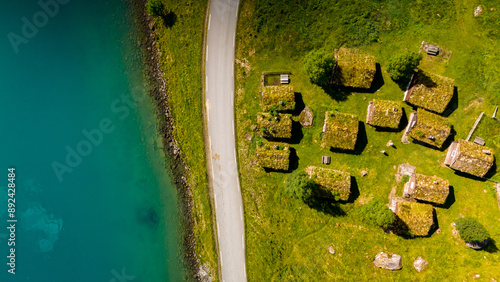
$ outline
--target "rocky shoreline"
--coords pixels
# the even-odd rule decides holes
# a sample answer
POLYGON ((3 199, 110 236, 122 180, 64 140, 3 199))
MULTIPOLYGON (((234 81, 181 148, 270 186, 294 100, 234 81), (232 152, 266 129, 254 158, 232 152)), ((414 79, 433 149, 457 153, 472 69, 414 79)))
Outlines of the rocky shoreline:
POLYGON ((192 277, 199 278, 197 274, 200 268, 200 264, 195 251, 196 240, 193 230, 193 221, 191 217, 192 207, 192 192, 187 183, 186 173, 188 169, 180 154, 181 152, 173 135, 173 131, 175 124, 171 114, 168 102, 168 95, 165 86, 165 80, 160 61, 161 54, 157 47, 155 39, 155 33, 153 27, 153 18, 146 12, 145 5, 148 0, 128 0, 131 6, 136 28, 138 33, 138 44, 141 51, 141 57, 144 68, 144 74, 150 88, 150 95, 154 102, 157 113, 159 134, 162 136, 164 152, 169 158, 166 160, 171 169, 174 182, 180 195, 181 218, 183 227, 183 246, 182 250, 187 268, 187 279, 192 277))

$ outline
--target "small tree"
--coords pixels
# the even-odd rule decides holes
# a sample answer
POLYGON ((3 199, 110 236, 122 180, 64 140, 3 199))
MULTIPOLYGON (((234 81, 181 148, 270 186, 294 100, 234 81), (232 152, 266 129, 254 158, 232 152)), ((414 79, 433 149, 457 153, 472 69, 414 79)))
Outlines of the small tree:
POLYGON ((288 195, 293 198, 300 199, 305 202, 310 201, 314 195, 315 190, 315 186, 314 182, 310 179, 306 173, 302 171, 298 171, 300 172, 295 172, 289 175, 286 181, 285 190, 288 195))
POLYGON ((309 77, 312 82, 318 85, 322 86, 327 85, 335 63, 335 58, 333 54, 324 50, 314 50, 307 54, 304 60, 304 71, 309 77))
POLYGON ((391 227, 394 223, 395 219, 395 215, 385 204, 378 200, 374 199, 369 202, 361 207, 359 211, 359 214, 363 221, 368 224, 385 228, 391 227))
POLYGON ((473 242, 477 243, 481 243, 490 238, 490 237, 485 227, 480 223, 474 219, 470 217, 465 217, 455 220, 456 228, 461 238, 466 242, 473 243, 473 242))
POLYGON ((164 17, 166 14, 166 10, 165 6, 161 0, 149 0, 146 4, 146 9, 148 13, 152 16, 157 17, 164 17))
POLYGON ((401 53, 390 58, 387 67, 387 71, 392 79, 396 81, 404 79, 409 79, 419 64, 422 57, 421 53, 407 51, 402 53, 401 53))

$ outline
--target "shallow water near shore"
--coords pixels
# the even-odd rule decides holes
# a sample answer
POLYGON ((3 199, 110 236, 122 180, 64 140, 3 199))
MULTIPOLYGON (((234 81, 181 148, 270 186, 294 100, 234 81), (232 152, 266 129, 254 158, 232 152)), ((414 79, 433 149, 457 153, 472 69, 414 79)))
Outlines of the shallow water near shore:
POLYGON ((153 105, 147 96, 137 59, 137 45, 130 35, 133 21, 126 17, 129 8, 124 1, 57 1, 43 0, 58 5, 42 8, 38 1, 1 1, 0 6, 0 92, 0 153, 0 225, 0 281, 178 281, 186 279, 186 272, 181 253, 182 236, 178 196, 169 172, 165 170, 163 151, 157 133, 153 105), (7 176, 9 167, 14 167, 16 172, 15 275, 8 273, 9 239, 7 203, 7 176), (35 28, 25 27, 24 16, 35 28))

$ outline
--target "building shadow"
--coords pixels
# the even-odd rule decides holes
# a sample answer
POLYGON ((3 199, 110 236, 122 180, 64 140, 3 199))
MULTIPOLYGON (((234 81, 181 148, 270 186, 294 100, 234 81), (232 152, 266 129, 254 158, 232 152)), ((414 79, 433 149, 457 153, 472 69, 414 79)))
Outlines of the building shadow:
POLYGON ((295 148, 290 147, 290 153, 289 168, 288 172, 291 172, 297 169, 299 165, 299 158, 297 155, 295 148))
POLYGON ((453 96, 442 115, 445 117, 449 117, 458 107, 458 91, 456 86, 455 85, 453 92, 453 96))
POLYGON ((359 129, 358 136, 356 144, 354 153, 357 155, 359 155, 363 152, 366 147, 368 143, 368 142, 365 125, 363 122, 359 121, 359 129))
POLYGON ((444 204, 441 206, 440 207, 445 209, 449 209, 451 206, 451 205, 455 203, 454 187, 453 186, 449 186, 449 194, 444 204))
POLYGON ((379 89, 385 84, 382 73, 380 64, 378 63, 376 63, 376 71, 374 79, 370 88, 368 91, 369 93, 373 93, 377 91, 379 89))
POLYGON ((342 203, 352 203, 359 197, 360 193, 358 185, 355 177, 353 176, 351 176, 351 192, 348 200, 346 201, 339 201, 342 203))
POLYGON ((292 121, 292 136, 289 140, 289 143, 292 144, 299 144, 303 137, 303 133, 301 124, 299 123, 301 122, 292 121))
POLYGON ((292 112, 291 110, 292 115, 297 116, 300 114, 305 107, 305 103, 304 103, 302 94, 299 92, 295 92, 295 108, 292 112))

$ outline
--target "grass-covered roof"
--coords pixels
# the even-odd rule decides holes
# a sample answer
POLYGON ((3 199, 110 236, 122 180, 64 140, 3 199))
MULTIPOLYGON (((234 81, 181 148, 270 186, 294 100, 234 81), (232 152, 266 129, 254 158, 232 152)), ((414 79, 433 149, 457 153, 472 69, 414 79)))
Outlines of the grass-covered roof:
POLYGON ((282 114, 278 113, 274 114, 268 113, 257 113, 257 124, 260 129, 264 137, 281 138, 292 138, 292 123, 291 114, 282 114))
POLYGON ((337 193, 340 200, 347 201, 349 198, 351 191, 351 175, 347 172, 313 166, 309 166, 305 169, 310 178, 320 187, 322 194, 326 197, 331 197, 335 196, 331 193, 337 193))
POLYGON ((453 169, 468 173, 472 175, 483 177, 491 168, 495 162, 493 150, 490 148, 476 144, 472 142, 463 140, 459 140, 457 150, 450 166, 453 169), (490 154, 486 153, 489 152, 490 154))
POLYGON ((334 72, 333 83, 342 86, 356 88, 370 88, 376 72, 376 62, 374 56, 363 54, 356 50, 344 48, 340 48, 336 53, 337 60, 334 72))
POLYGON ((325 113, 325 120, 323 130, 323 136, 322 145, 327 146, 338 149, 347 150, 354 150, 356 145, 357 137, 359 130, 359 125, 358 116, 344 113, 340 113, 335 111, 329 111, 325 113))
POLYGON ((416 106, 424 108, 442 114, 453 97, 454 87, 454 81, 453 79, 425 72, 418 70, 417 77, 415 83, 410 89, 409 95, 406 99, 407 102, 416 106))
POLYGON ((433 218, 433 211, 434 209, 431 205, 413 202, 403 201, 397 201, 397 215, 402 222, 408 227, 408 231, 411 235, 418 236, 427 236, 429 233, 434 223, 433 218))
POLYGON ((257 158, 257 162, 261 167, 268 168, 276 170, 289 170, 290 149, 288 144, 284 143, 272 142, 267 142, 257 147, 256 152, 257 158))
POLYGON ((398 102, 387 100, 381 100, 375 99, 371 101, 368 107, 367 120, 367 124, 378 127, 395 129, 399 128, 401 120, 403 114, 402 105, 398 102))
POLYGON ((266 86, 261 88, 262 96, 262 107, 264 111, 276 110, 278 111, 295 110, 295 94, 291 85, 281 85, 279 86, 266 86))
POLYGON ((412 197, 416 199, 428 202, 439 204, 444 204, 449 194, 449 181, 445 179, 435 176, 430 176, 419 174, 415 174, 415 187, 413 191, 412 197))
POLYGON ((419 108, 417 111, 417 117, 415 125, 412 128, 409 134, 410 137, 414 139, 436 147, 441 148, 446 140, 447 140, 451 133, 451 125, 447 118, 438 115, 419 108))

